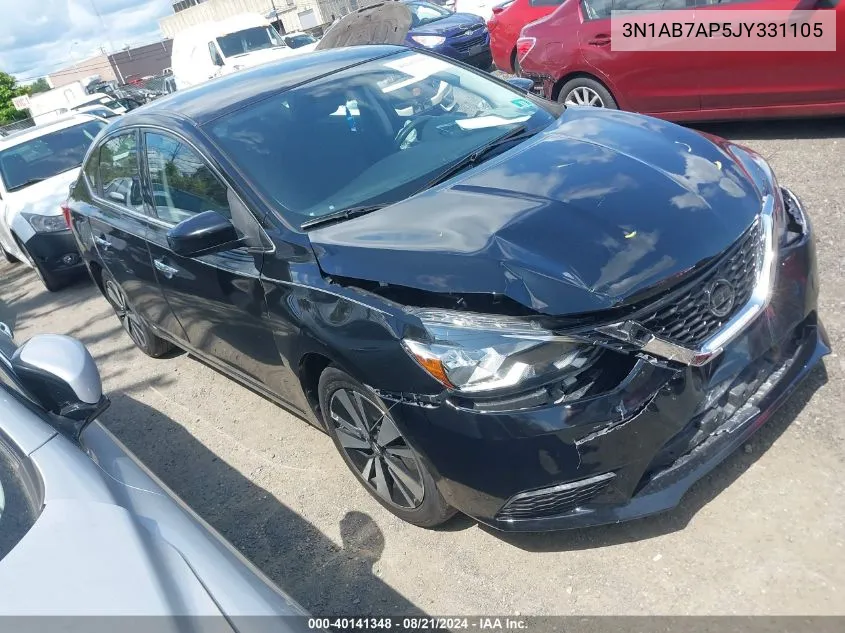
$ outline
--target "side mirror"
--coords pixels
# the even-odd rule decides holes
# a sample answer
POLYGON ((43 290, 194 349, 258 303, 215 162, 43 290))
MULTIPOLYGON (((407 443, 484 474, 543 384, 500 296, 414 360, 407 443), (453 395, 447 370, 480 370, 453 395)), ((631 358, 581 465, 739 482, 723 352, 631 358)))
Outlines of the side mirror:
POLYGON ((6 324, 2 322, 0 322, 0 333, 1 333, 11 339, 13 338, 13 333, 10 327, 6 324))
POLYGON ((112 191, 107 194, 109 199, 124 204, 126 203, 126 195, 123 193, 115 191, 112 191))
POLYGON ((109 406, 109 400, 103 396, 101 378, 95 362, 86 348, 79 340, 63 335, 44 334, 34 336, 16 350, 11 359, 12 369, 26 390, 48 411, 62 418, 60 430, 76 441, 84 427, 109 406))
POLYGON ((534 85, 534 81, 531 79, 523 77, 511 77, 506 80, 509 84, 522 91, 527 93, 531 91, 534 85))
POLYGON ((167 232, 167 239, 170 249, 177 255, 189 257, 232 249, 240 245, 240 239, 236 230, 231 221, 215 211, 209 210, 189 218, 176 225, 167 232))

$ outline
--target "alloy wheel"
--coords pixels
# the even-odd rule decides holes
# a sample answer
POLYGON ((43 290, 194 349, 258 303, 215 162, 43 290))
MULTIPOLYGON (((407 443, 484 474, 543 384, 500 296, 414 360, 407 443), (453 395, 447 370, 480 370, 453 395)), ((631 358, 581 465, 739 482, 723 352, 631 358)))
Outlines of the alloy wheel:
POLYGON ((136 345, 142 349, 146 349, 147 343, 147 338, 142 325, 138 317, 133 311, 129 305, 121 288, 113 281, 109 279, 105 283, 106 294, 114 309, 124 329, 136 345))
POLYGON ((606 106, 600 95, 594 89, 584 86, 580 86, 571 90, 564 101, 565 105, 604 107, 606 106))
POLYGON ((334 427, 338 441, 361 479, 384 501, 399 508, 415 509, 423 502, 424 486, 418 459, 407 443, 391 417, 365 395, 357 391, 341 388, 332 394, 329 401, 330 419, 334 427))

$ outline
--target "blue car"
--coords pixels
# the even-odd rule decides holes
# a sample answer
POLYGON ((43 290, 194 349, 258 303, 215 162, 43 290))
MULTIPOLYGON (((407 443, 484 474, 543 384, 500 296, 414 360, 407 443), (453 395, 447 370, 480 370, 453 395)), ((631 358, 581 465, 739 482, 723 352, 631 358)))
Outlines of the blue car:
POLYGON ((456 13, 432 3, 415 0, 404 2, 411 12, 411 26, 405 37, 405 44, 412 47, 422 47, 483 69, 489 68, 492 63, 489 34, 486 24, 481 17, 467 13, 456 13))
POLYGON ((370 5, 349 13, 332 25, 317 45, 315 50, 325 50, 342 47, 378 44, 402 45, 415 48, 423 48, 486 70, 492 65, 489 34, 484 20, 477 15, 453 12, 436 4, 422 0, 403 0, 398 2, 391 1, 370 5))

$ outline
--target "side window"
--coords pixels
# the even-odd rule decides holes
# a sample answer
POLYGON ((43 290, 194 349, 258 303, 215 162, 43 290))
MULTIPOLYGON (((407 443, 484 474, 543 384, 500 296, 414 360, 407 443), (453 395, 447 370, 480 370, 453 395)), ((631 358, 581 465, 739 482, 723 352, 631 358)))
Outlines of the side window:
POLYGON ((224 62, 213 41, 208 43, 208 47, 211 58, 213 64, 217 66, 223 66, 224 62))
POLYGON ((102 197, 109 201, 129 208, 140 213, 144 213, 140 184, 140 175, 137 151, 137 137, 135 131, 127 134, 116 136, 105 142, 100 149, 98 166, 100 189, 102 197))
MULTIPOLYGON (((691 8, 695 6, 696 0, 581 0, 582 12, 585 20, 610 19, 612 11, 649 11, 672 10, 691 8)), ((700 4, 711 0, 697 0, 700 4)), ((721 0, 726 3, 734 0, 721 0)), ((712 0, 716 3, 720 0, 712 0)))
POLYGON ((218 179, 204 161, 192 148, 175 138, 155 133, 145 133, 146 157, 148 164, 156 215, 160 219, 169 223, 176 224, 193 215, 210 210, 216 211, 227 218, 231 218, 226 186, 218 179))
POLYGON ((530 6, 556 6, 562 4, 564 0, 529 0, 530 6))
POLYGON ((759 2, 761 0, 696 0, 696 6, 702 7, 718 5, 739 4, 754 4, 759 2))

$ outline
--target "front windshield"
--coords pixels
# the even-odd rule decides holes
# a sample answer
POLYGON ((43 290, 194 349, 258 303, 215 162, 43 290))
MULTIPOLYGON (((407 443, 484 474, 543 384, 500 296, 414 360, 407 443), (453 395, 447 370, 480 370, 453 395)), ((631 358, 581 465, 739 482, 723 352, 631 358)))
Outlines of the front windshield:
POLYGON ((438 6, 424 2, 415 2, 407 4, 412 14, 412 29, 444 18, 452 14, 451 12, 438 6))
POLYGON ((92 120, 84 123, 52 132, 13 146, 0 152, 0 175, 7 191, 15 191, 63 172, 80 166, 87 150, 93 140, 106 124, 98 120, 92 120))
POLYGON ((224 57, 231 57, 245 54, 256 51, 285 45, 278 33, 271 26, 249 28, 222 36, 217 38, 217 42, 224 57))
POLYGON ((298 35, 294 35, 288 36, 284 39, 289 46, 294 49, 316 42, 316 39, 309 35, 305 34, 298 35))
POLYGON ((525 95, 482 74, 426 54, 408 51, 363 64, 310 82, 244 108, 215 121, 209 132, 265 197, 297 226, 307 220, 354 206, 395 202, 415 193, 443 171, 490 142, 519 127, 535 131, 548 125, 555 117, 525 95))

